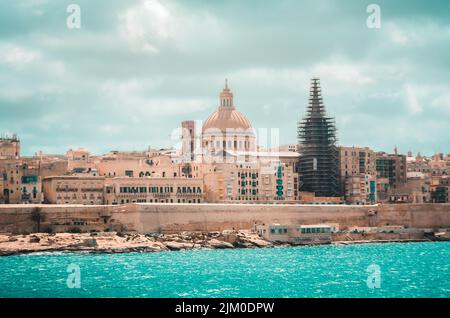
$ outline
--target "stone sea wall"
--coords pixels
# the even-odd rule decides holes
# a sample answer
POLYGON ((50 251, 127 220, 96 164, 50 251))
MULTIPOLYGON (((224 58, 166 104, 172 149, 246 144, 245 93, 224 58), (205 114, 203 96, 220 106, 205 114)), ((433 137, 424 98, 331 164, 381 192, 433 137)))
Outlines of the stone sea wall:
POLYGON ((38 210, 41 216, 40 231, 64 232, 71 231, 109 230, 114 231, 134 231, 142 233, 156 232, 171 233, 186 231, 220 231, 228 229, 250 229, 256 223, 308 224, 323 223, 338 223, 342 230, 354 226, 372 226, 401 225, 411 228, 441 228, 450 227, 450 204, 408 204, 361 206, 337 205, 301 205, 231 204, 152 204, 133 204, 114 206, 49 205, 0 205, 0 232, 15 233, 31 233, 37 231, 38 223, 32 216, 33 211, 38 210))

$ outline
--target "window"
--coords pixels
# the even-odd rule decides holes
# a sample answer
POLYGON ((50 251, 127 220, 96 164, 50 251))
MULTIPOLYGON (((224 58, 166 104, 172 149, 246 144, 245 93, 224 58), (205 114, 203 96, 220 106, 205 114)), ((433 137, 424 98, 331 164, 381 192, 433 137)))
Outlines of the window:
POLYGON ((131 170, 125 170, 125 175, 129 177, 133 177, 133 171, 131 170))

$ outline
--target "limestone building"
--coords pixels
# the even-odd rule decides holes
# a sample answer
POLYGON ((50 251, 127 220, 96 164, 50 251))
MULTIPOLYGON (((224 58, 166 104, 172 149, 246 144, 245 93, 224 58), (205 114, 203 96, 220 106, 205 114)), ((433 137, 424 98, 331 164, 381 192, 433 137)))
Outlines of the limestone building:
POLYGON ((20 141, 16 134, 11 136, 6 136, 0 137, 0 160, 11 159, 19 159, 20 157, 20 141))
POLYGON ((103 177, 77 176, 51 176, 43 179, 42 184, 45 203, 54 204, 72 204, 95 205, 100 205, 104 204, 104 192, 105 178, 103 177))
POLYGON ((376 162, 377 180, 388 179, 388 186, 387 191, 379 191, 380 199, 383 200, 391 193, 395 191, 397 188, 403 186, 406 182, 407 178, 406 155, 398 154, 396 150, 394 154, 388 154, 384 152, 376 152, 376 162))
POLYGON ((129 178, 131 177, 118 177, 116 178, 109 178, 105 179, 105 204, 110 204, 114 205, 118 204, 137 203, 200 203, 204 202, 203 197, 203 180, 199 179, 178 177, 169 177, 165 178, 155 177, 129 178))
POLYGON ((340 181, 341 185, 341 192, 344 196, 345 202, 352 204, 366 204, 375 203, 377 199, 376 174, 376 156, 374 151, 367 147, 348 147, 340 146, 339 151, 340 181))
POLYGON ((8 204, 18 204, 37 203, 41 203, 43 199, 41 188, 41 177, 39 171, 39 167, 31 162, 25 162, 25 160, 11 160, 13 161, 2 162, 0 170, 1 182, 0 180, 2 190, 0 196, 0 202, 8 204))
POLYGON ((266 165, 260 162, 250 162, 237 164, 233 163, 216 164, 213 171, 204 174, 205 201, 209 202, 222 203, 293 203, 297 202, 299 197, 298 190, 298 174, 294 172, 293 164, 279 162, 278 164, 274 164, 270 163, 266 165))

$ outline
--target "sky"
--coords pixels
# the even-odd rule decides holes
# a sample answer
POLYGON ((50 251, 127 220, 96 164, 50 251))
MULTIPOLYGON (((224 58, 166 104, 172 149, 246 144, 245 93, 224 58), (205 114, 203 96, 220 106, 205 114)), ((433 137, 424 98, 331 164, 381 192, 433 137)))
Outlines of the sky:
POLYGON ((186 1, 156 0, 123 1, 117 0, 17 0, 0 2, 0 133, 17 133, 22 141, 22 155, 32 155, 38 151, 63 154, 70 148, 85 147, 96 155, 115 150, 141 150, 174 146, 174 131, 184 119, 204 120, 218 107, 218 96, 227 77, 237 109, 247 116, 255 128, 279 129, 280 144, 296 143, 296 122, 305 115, 311 78, 320 76, 325 106, 329 115, 335 117, 340 145, 370 147, 377 151, 393 152, 395 146, 403 153, 410 151, 427 155, 450 151, 450 0, 347 1, 325 0, 304 1, 294 0, 190 0, 186 1), (374 12, 366 8, 373 3, 379 6, 379 28, 368 27, 374 12), (80 28, 73 28, 73 11, 67 9, 73 3, 80 8, 80 28))

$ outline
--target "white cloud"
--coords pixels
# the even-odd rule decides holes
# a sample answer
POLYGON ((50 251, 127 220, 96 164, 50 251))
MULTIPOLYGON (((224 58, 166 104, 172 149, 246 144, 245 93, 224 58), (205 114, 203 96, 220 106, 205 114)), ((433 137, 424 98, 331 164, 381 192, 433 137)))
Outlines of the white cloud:
POLYGON ((98 127, 98 131, 103 134, 109 136, 113 135, 117 135, 121 133, 123 128, 117 125, 103 124, 98 127))
POLYGON ((407 45, 410 41, 410 39, 408 35, 403 31, 397 28, 394 28, 390 33, 391 41, 396 44, 403 45, 401 46, 407 45))
POLYGON ((152 93, 158 85, 159 81, 140 81, 134 79, 120 82, 108 81, 101 86, 101 97, 106 99, 107 103, 115 108, 118 113, 125 109, 130 120, 135 123, 142 118, 151 118, 164 115, 172 115, 187 114, 198 111, 206 111, 210 106, 206 100, 200 99, 172 98, 159 98, 151 97, 152 93))
POLYGON ((312 65, 308 68, 291 68, 287 69, 258 67, 243 69, 230 74, 230 78, 240 86, 247 86, 250 82, 253 87, 257 85, 268 88, 272 91, 283 92, 292 92, 296 94, 300 91, 308 91, 311 77, 317 77, 321 78, 328 88, 326 94, 329 95, 342 94, 343 90, 349 92, 354 91, 354 86, 364 87, 376 83, 378 78, 385 78, 390 68, 384 65, 375 65, 360 63, 351 63, 344 59, 338 59, 334 58, 323 63, 312 65))
POLYGON ((332 63, 330 64, 320 64, 313 69, 313 73, 321 77, 339 82, 356 85, 362 85, 371 84, 375 82, 373 78, 365 73, 370 66, 354 64, 346 63, 332 63))
POLYGON ((224 39, 223 28, 217 17, 208 12, 198 11, 189 12, 171 2, 167 1, 163 2, 158 0, 143 0, 137 5, 129 8, 123 14, 119 14, 119 33, 132 50, 139 52, 154 54, 160 52, 162 47, 167 44, 174 45, 180 49, 186 46, 195 46, 205 37, 210 40, 215 40, 219 38, 224 39))
POLYGON ((448 112, 450 112, 450 93, 448 92, 444 92, 432 99, 431 104, 432 106, 440 109, 441 110, 445 110, 448 112))
POLYGON ((175 26, 173 23, 173 18, 167 7, 166 7, 156 0, 148 0, 135 7, 129 9, 119 16, 119 20, 121 24, 120 32, 123 37, 131 43, 134 47, 138 46, 142 51, 150 53, 158 53, 159 49, 155 45, 161 40, 167 39, 175 35, 175 26))
POLYGON ((9 44, 0 44, 0 63, 8 64, 19 70, 38 59, 40 55, 38 52, 20 46, 9 44))
POLYGON ((414 88, 409 84, 404 85, 404 89, 406 97, 406 103, 409 109, 412 114, 417 114, 422 112, 422 107, 419 102, 419 99, 414 88))
POLYGON ((393 22, 387 23, 386 29, 391 42, 400 46, 421 46, 430 45, 430 43, 442 41, 448 41, 450 37, 450 28, 447 26, 440 25, 431 20, 423 20, 425 21, 411 23, 401 22, 393 22), (420 28, 416 27, 420 24, 420 28))

